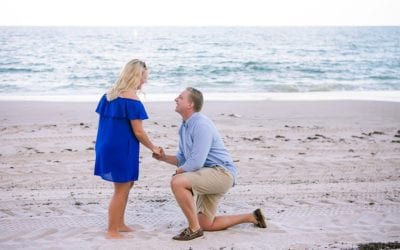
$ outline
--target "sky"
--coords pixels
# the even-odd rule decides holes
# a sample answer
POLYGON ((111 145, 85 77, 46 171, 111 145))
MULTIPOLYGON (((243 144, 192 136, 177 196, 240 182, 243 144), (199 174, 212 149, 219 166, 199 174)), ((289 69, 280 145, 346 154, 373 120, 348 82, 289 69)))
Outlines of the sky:
POLYGON ((1 0, 0 5, 0 26, 28 25, 39 26, 294 26, 302 25, 313 26, 372 26, 389 25, 400 26, 400 0, 266 0, 139 0, 7 0, 1 0))

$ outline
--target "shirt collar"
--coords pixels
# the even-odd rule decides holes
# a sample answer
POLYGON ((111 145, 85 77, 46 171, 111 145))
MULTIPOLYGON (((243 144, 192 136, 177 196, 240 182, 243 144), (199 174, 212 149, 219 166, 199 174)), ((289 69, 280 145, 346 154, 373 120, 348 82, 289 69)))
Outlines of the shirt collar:
POLYGON ((198 112, 193 113, 186 121, 183 121, 183 125, 186 129, 187 128, 196 120, 196 116, 197 117, 201 114, 198 112))

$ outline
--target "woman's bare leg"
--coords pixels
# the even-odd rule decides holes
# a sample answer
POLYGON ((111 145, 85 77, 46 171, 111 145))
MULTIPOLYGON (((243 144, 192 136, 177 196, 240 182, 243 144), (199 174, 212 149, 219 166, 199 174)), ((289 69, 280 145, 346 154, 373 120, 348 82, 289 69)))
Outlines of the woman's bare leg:
MULTIPOLYGON (((128 201, 129 195, 126 196, 124 211, 122 215, 122 219, 120 224, 119 229, 118 231, 121 232, 133 232, 134 230, 134 229, 130 227, 125 224, 125 212, 128 201)), ((131 183, 130 190, 133 186, 134 184, 132 181, 131 183)))
POLYGON ((124 214, 130 190, 132 186, 132 182, 128 182, 126 183, 114 183, 114 194, 110 202, 109 209, 109 215, 108 228, 106 236, 108 238, 114 239, 123 238, 123 236, 119 233, 122 225, 125 225, 123 219, 124 221, 124 214))

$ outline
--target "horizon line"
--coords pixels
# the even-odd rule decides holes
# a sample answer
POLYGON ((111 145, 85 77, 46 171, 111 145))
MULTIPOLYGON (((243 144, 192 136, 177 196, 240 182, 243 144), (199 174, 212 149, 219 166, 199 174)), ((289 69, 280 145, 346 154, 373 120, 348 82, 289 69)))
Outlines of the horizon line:
POLYGON ((93 28, 100 27, 143 27, 152 27, 156 28, 171 27, 227 27, 275 27, 279 28, 284 27, 400 27, 400 24, 326 24, 322 25, 318 24, 301 24, 269 25, 240 25, 238 24, 226 25, 177 25, 127 25, 123 24, 119 25, 95 25, 87 24, 53 25, 49 24, 45 25, 41 24, 0 24, 0 27, 61 27, 95 27, 93 28))

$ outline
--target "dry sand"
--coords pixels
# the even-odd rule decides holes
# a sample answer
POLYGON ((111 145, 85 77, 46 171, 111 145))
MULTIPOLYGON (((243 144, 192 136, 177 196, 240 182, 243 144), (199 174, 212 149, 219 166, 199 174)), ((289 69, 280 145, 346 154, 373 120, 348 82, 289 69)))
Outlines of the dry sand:
MULTIPOLYGON (((140 179, 131 192, 126 215, 126 222, 135 228, 136 232, 127 234, 124 240, 106 240, 103 235, 107 225, 107 208, 112 192, 112 185, 93 175, 94 151, 97 124, 96 103, 18 102, 4 102, 0 103, 0 249, 289 249, 351 248, 360 243, 400 241, 400 103, 359 101, 281 102, 266 101, 252 102, 207 102, 203 112, 214 120, 239 170, 237 185, 230 190, 219 207, 220 214, 249 212, 258 207, 264 208, 270 226, 266 229, 260 229, 246 223, 220 232, 206 232, 204 237, 188 242, 176 242, 170 238, 186 226, 186 222, 169 189, 169 182, 174 167, 152 160, 150 152, 142 147, 141 172, 140 179)), ((145 103, 150 118, 144 124, 154 142, 165 147, 168 153, 176 153, 177 134, 180 118, 174 111, 174 102, 145 103)))

